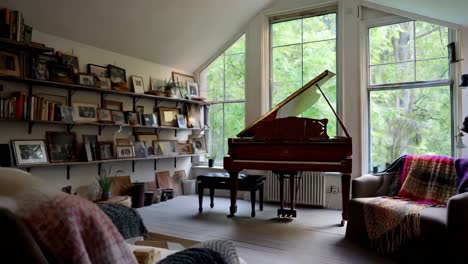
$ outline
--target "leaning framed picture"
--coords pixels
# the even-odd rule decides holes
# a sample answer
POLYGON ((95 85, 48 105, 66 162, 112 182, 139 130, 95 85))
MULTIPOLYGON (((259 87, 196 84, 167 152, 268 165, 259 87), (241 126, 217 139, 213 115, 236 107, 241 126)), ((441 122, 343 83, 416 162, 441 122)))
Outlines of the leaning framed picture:
POLYGON ((79 66, 78 57, 73 54, 59 51, 56 52, 57 56, 62 64, 64 64, 71 68, 75 76, 78 75, 79 71, 79 66))
POLYGON ((157 127, 158 125, 157 115, 155 113, 151 113, 149 114, 144 114, 143 117, 144 125, 146 126, 157 127))
POLYGON ((86 160, 89 161, 97 160, 98 158, 98 144, 97 135, 82 135, 83 138, 84 150, 86 156, 86 160))
POLYGON ((193 152, 196 154, 202 153, 206 153, 207 151, 205 136, 204 134, 200 134, 196 135, 189 135, 188 138, 188 142, 193 144, 193 152))
POLYGON ((46 146, 44 140, 12 140, 12 144, 18 166, 33 164, 37 164, 48 163, 48 159, 47 155, 46 146))
POLYGON ((201 123, 200 116, 201 116, 200 111, 200 106, 196 104, 186 104, 187 122, 187 127, 190 128, 197 128, 197 129, 201 127, 201 123))
POLYGON ((112 65, 109 64, 108 67, 108 71, 109 77, 112 83, 115 84, 119 83, 126 82, 126 73, 125 69, 112 65))
POLYGON ((138 76, 131 76, 133 91, 134 93, 143 94, 144 94, 145 91, 144 88, 143 78, 138 76))
POLYGON ((48 156, 50 162, 60 162, 75 161, 77 160, 76 151, 76 133, 72 132, 47 131, 46 134, 48 150, 49 155, 48 156))
POLYGON ((196 82, 192 81, 187 81, 187 86, 190 98, 197 98, 199 97, 199 93, 198 84, 196 82))
POLYGON ((162 153, 162 155, 168 155, 170 156, 179 154, 177 145, 177 141, 159 141, 158 143, 161 151, 162 153))
POLYGON ((74 121, 79 122, 98 122, 98 115, 97 110, 98 106, 97 104, 85 103, 81 103, 75 102, 77 103, 72 103, 72 105, 74 113, 74 121))
POLYGON ((158 139, 158 134, 150 133, 137 133, 136 136, 136 140, 139 141, 144 142, 145 145, 149 156, 151 156, 155 155, 153 144, 153 141, 157 141, 158 139))
POLYGON ((99 159, 102 160, 113 159, 114 157, 113 142, 111 141, 106 141, 104 142, 100 141, 98 142, 99 150, 99 159))
POLYGON ((179 154, 192 154, 193 152, 193 148, 191 143, 187 143, 179 142, 177 143, 177 147, 179 154))
POLYGON ((114 123, 112 118, 112 114, 111 110, 108 109, 98 108, 98 121, 101 123, 114 123))
POLYGON ((185 86, 188 80, 189 81, 194 82, 195 80, 194 76, 189 75, 177 72, 172 72, 172 78, 173 82, 179 85, 180 86, 185 86))
POLYGON ((185 115, 179 114, 176 115, 178 126, 180 128, 187 128, 187 124, 186 120, 185 115))
POLYGON ((135 156, 137 158, 147 158, 148 156, 148 152, 144 142, 140 141, 136 141, 134 146, 135 156))
POLYGON ((130 158, 135 157, 134 148, 134 146, 132 145, 118 145, 117 147, 116 145, 117 158, 130 158))
POLYGON ((125 124, 125 117, 123 112, 121 111, 117 111, 111 110, 112 114, 112 119, 114 123, 114 124, 121 125, 125 124))
POLYGON ((0 75, 5 75, 19 77, 20 75, 20 70, 19 59, 18 55, 12 53, 1 51, 0 52, 0 75))
POLYGON ((180 112, 178 108, 160 107, 159 108, 159 117, 160 125, 163 126, 169 126, 176 127, 178 126, 177 117, 177 116, 179 113, 180 112))
POLYGON ((80 73, 78 76, 78 83, 84 86, 95 87, 95 80, 94 76, 90 74, 86 74, 80 73))
POLYGON ((93 75, 98 78, 107 78, 109 77, 108 73, 108 69, 107 67, 93 64, 89 64, 87 65, 88 71, 88 73, 93 75))

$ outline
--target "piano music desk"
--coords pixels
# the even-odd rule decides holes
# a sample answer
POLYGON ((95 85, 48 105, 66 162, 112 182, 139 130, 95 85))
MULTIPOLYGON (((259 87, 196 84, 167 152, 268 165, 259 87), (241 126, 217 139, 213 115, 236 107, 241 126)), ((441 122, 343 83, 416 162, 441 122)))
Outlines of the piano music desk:
MULTIPOLYGON (((210 207, 213 208, 214 206, 214 190, 217 189, 231 190, 230 181, 230 177, 228 173, 207 173, 197 177, 199 200, 199 212, 202 213, 203 209, 202 207, 203 199, 204 188, 210 188, 210 207)), ((259 200, 260 204, 259 208, 261 212, 263 209, 263 198, 264 184, 265 176, 261 175, 253 175, 239 174, 238 179, 238 190, 243 191, 249 191, 251 196, 251 203, 252 207, 251 216, 255 218, 256 191, 259 190, 259 200)))

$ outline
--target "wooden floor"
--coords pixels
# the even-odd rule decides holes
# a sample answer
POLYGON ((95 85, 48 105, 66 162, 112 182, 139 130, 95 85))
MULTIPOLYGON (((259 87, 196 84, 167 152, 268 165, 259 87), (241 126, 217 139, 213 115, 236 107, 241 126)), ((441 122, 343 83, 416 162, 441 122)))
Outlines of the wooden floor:
POLYGON ((229 199, 215 197, 215 205, 213 209, 209 208, 209 198, 205 196, 203 214, 198 214, 198 196, 179 196, 169 201, 138 209, 149 231, 201 241, 212 239, 228 239, 234 242, 237 247, 239 255, 249 263, 265 263, 269 264, 290 263, 393 263, 371 251, 344 239, 345 227, 338 227, 341 217, 341 211, 324 209, 299 208, 297 218, 290 222, 279 221, 275 219, 278 206, 273 204, 266 204, 263 212, 258 211, 255 218, 250 218, 250 201, 238 200, 238 212, 235 218, 226 218, 228 211, 229 199))

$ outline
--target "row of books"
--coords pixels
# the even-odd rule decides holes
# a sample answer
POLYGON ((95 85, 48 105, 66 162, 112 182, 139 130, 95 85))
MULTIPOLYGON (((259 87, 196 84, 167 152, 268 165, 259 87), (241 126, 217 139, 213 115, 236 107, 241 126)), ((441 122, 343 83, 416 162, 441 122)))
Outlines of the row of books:
POLYGON ((58 121, 64 121, 62 117, 62 109, 63 105, 58 103, 52 102, 42 97, 36 96, 32 96, 30 99, 29 96, 22 92, 16 92, 9 98, 0 98, 0 118, 5 119, 28 120, 58 121))
POLYGON ((16 10, 12 10, 7 8, 2 8, 0 11, 0 37, 3 38, 13 40, 13 41, 29 43, 31 42, 32 34, 32 27, 25 24, 24 19, 22 12, 16 10))

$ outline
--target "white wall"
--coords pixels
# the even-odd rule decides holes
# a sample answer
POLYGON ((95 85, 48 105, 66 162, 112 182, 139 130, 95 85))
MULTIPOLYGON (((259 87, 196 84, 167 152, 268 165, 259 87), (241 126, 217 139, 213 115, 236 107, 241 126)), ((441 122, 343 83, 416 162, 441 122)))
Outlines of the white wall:
MULTIPOLYGON (((161 79, 169 79, 172 71, 184 72, 166 66, 127 56, 104 50, 80 43, 43 33, 34 31, 33 36, 33 41, 40 42, 59 51, 72 52, 79 57, 80 71, 85 72, 88 63, 102 65, 113 64, 126 69, 127 79, 132 75, 143 76, 145 88, 148 89, 150 77, 161 79)), ((93 183, 97 174, 97 163, 88 165, 71 166, 70 180, 66 180, 66 166, 43 168, 34 168, 30 171, 36 176, 43 178, 56 188, 71 185, 74 189, 81 185, 93 183)), ((0 143, 8 143, 12 139, 45 139, 45 132, 52 130, 66 131, 65 125, 44 124, 36 124, 31 135, 27 134, 27 124, 23 122, 1 122, 0 143)), ((112 171, 123 170, 119 175, 130 175, 133 182, 155 181, 153 160, 150 161, 137 161, 135 165, 135 172, 132 172, 131 161, 107 163, 104 167, 112 165, 112 171)), ((185 170, 188 175, 191 164, 191 159, 186 157, 177 158, 177 168, 174 168, 174 159, 159 160, 157 164, 157 171, 169 170, 172 176, 173 170, 185 170)), ((72 102, 88 102, 99 104, 100 98, 98 93, 77 91, 73 97, 72 102)), ((71 130, 77 134, 78 143, 82 143, 82 134, 98 135, 98 126, 77 125, 71 130)), ((132 110, 132 98, 118 95, 108 95, 105 99, 121 101, 124 103, 124 110, 132 110)), ((66 95, 66 90, 43 87, 34 87, 32 93, 42 93, 66 95)), ((13 91, 21 89, 26 92, 26 85, 4 82, 0 82, 5 86, 2 95, 6 95, 13 91)), ((98 138, 102 141, 112 141, 117 127, 106 127, 98 138)), ((145 113, 153 112, 154 100, 140 99, 136 104, 145 106, 145 113)), ((176 139, 174 130, 160 130, 160 139, 176 139)), ((190 131, 178 131, 177 140, 186 141, 190 131)), ((164 102, 159 106, 175 106, 175 104, 164 102)), ((153 130, 139 129, 143 132, 152 132, 153 130)), ((125 128, 127 133, 131 133, 131 128, 125 128)))

